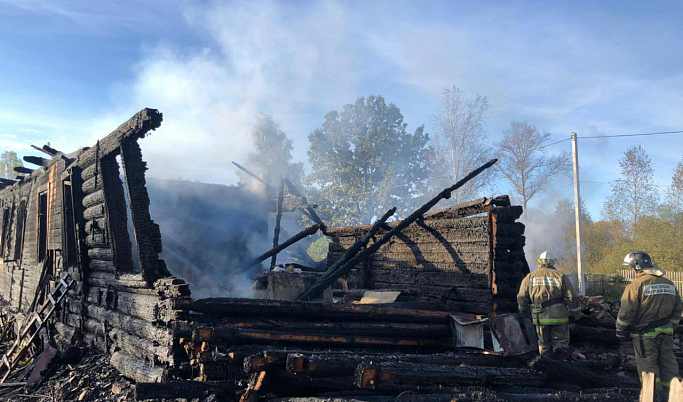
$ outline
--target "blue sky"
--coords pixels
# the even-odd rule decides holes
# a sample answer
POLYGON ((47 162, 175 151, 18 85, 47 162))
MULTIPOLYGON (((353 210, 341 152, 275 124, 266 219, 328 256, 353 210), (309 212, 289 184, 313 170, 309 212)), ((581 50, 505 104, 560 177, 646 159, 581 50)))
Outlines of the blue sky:
MULTIPOLYGON (((250 146, 245 136, 257 112, 270 112, 294 141, 296 160, 306 161, 307 135, 322 122, 324 114, 362 95, 379 94, 400 107, 411 130, 424 123, 429 133, 435 131, 432 122, 441 89, 453 86, 488 96, 493 107, 485 126, 491 141, 499 139, 511 120, 524 120, 552 133, 554 141, 566 138, 575 130, 580 136, 683 130, 683 23, 682 2, 602 1, 526 1, 494 2, 436 1, 336 2, 186 1, 182 2, 82 1, 0 1, 0 151, 13 148, 23 155, 33 154, 28 145, 49 142, 58 149, 69 150, 92 144, 143 107, 159 108, 165 115, 162 127, 142 143, 152 176, 185 178, 229 184, 237 181, 230 160, 244 160, 250 146)), ((580 141, 582 191, 592 215, 598 215, 610 185, 604 183, 618 178, 618 159, 628 147, 642 143, 654 161, 657 183, 668 185, 674 165, 682 158, 683 136, 670 136, 580 141)), ((535 200, 536 206, 553 205, 556 198, 572 197, 570 181, 560 177, 547 186, 551 191, 535 200)), ((551 152, 570 149, 569 141, 550 148, 551 152)))

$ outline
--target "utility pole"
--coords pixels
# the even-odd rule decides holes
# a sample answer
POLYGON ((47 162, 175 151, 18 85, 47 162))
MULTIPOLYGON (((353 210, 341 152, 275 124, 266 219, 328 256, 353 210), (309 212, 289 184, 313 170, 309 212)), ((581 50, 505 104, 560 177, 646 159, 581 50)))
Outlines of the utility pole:
POLYGON ((579 292, 582 296, 586 294, 586 279, 582 262, 581 237, 581 206, 579 178, 578 151, 577 136, 573 131, 571 138, 572 142, 573 160, 574 190, 575 218, 576 232, 577 262, 577 268, 579 292))

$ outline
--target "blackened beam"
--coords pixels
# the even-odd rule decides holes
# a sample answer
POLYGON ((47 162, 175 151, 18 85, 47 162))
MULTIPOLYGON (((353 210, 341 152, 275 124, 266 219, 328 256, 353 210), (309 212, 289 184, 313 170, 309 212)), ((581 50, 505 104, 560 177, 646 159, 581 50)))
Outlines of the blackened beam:
POLYGON ((273 186, 269 184, 260 177, 241 165, 233 161, 231 163, 234 165, 249 176, 253 178, 261 183, 265 185, 268 190, 273 192, 277 190, 273 187, 273 186))
POLYGON ((57 152, 52 153, 54 152, 51 151, 57 151, 51 148, 46 145, 43 147, 39 147, 35 145, 31 145, 31 147, 38 151, 39 151, 46 154, 50 156, 52 156, 56 155, 57 152), (47 149, 45 148, 46 146, 47 148, 47 149))
MULTIPOLYGON (((309 205, 307 205, 304 212, 307 212, 307 216, 313 221, 320 225, 324 233, 326 228, 321 218, 317 214, 313 208, 309 205)), ((289 179, 285 178, 284 181, 289 191, 292 195, 302 197, 302 195, 293 183, 289 179)))
POLYGON ((7 179, 3 178, 0 178, 0 184, 11 185, 16 183, 18 181, 16 180, 7 179))
POLYGON ((315 234, 320 229, 320 225, 316 224, 316 225, 311 226, 298 233, 289 239, 257 257, 252 262, 245 266, 244 265, 243 271, 247 270, 253 266, 256 265, 270 257, 276 254, 295 243, 308 236, 315 234))
POLYGON ((33 156, 24 156, 23 159, 24 161, 41 167, 45 167, 49 166, 50 160, 45 158, 33 156))
POLYGON ((48 145, 43 145, 42 149, 49 154, 55 155, 56 154, 61 152, 53 148, 48 145))
MULTIPOLYGON (((278 245, 280 232, 280 228, 282 216, 282 206, 284 198, 284 182, 285 181, 281 180, 278 192, 278 196, 276 206, 276 220, 274 230, 273 244, 273 248, 276 248, 278 245)), ((272 270, 276 263, 277 253, 274 253, 271 257, 271 261, 270 266, 272 270)))
POLYGON ((328 269, 323 277, 308 291, 303 292, 296 300, 307 300, 315 296, 320 291, 316 290, 317 284, 323 282, 324 278, 329 275, 334 275, 340 267, 341 267, 352 258, 356 256, 361 249, 367 245, 369 241, 386 222, 389 217, 393 216, 396 211, 396 207, 393 207, 386 212, 381 218, 377 220, 367 232, 357 241, 352 245, 346 253, 342 256, 328 269))
POLYGON ((306 197, 301 197, 290 195, 286 195, 288 196, 284 197, 282 208, 283 211, 293 211, 297 209, 305 209, 308 205, 312 208, 317 208, 317 205, 313 204, 308 204, 306 197))
POLYGON ((14 171, 18 173, 29 174, 29 175, 34 171, 33 169, 29 169, 24 167, 18 166, 19 167, 14 167, 14 171))
MULTIPOLYGON (((292 183, 288 179, 284 179, 290 193, 297 197, 301 197, 304 201, 304 206, 299 207, 302 213, 306 216, 313 222, 322 225, 323 231, 325 233, 325 226, 321 219, 318 216, 310 205, 308 205, 305 199, 292 183)), ((276 192, 277 190, 260 177, 241 165, 233 161, 231 163, 250 177, 256 180, 261 183, 265 186, 267 191, 272 192, 276 192)))
POLYGON ((359 263, 374 253, 394 236, 398 234, 404 229, 420 218, 439 202, 443 199, 449 199, 453 192, 481 173, 495 164, 498 159, 493 159, 476 169, 452 186, 443 190, 435 197, 419 208, 393 228, 371 246, 362 251, 339 267, 334 271, 329 271, 322 277, 310 288, 299 296, 296 300, 309 300, 313 298, 329 286, 338 278, 346 274, 359 263))

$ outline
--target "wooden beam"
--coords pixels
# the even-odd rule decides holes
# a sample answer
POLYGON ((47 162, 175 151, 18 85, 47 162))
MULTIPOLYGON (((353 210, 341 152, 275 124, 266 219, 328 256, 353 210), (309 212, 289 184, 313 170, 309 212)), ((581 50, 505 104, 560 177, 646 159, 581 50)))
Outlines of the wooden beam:
POLYGON ((656 382, 655 373, 649 372, 642 372, 642 387, 641 391, 640 402, 655 402, 655 394, 656 382))
POLYGON ((402 322, 413 323, 450 323, 450 313, 445 311, 439 311, 432 309, 418 309, 401 307, 402 303, 393 303, 389 305, 353 304, 339 304, 304 302, 294 302, 275 300, 234 298, 208 298, 191 301, 186 307, 179 305, 177 307, 204 314, 207 318, 211 316, 264 316, 268 315, 283 316, 293 316, 301 318, 318 318, 331 319, 337 321, 345 320, 402 322))
POLYGON ((333 282, 338 276, 336 276, 339 269, 342 266, 352 258, 356 256, 361 249, 367 245, 369 241, 385 223, 396 211, 396 207, 393 207, 386 212, 380 219, 375 222, 368 232, 364 235, 340 258, 328 269, 326 274, 311 288, 303 292, 296 300, 307 300, 313 298, 333 282), (334 276, 334 279, 330 280, 324 278, 327 276, 334 276))
POLYGON ((255 258, 252 262, 244 266, 246 267, 242 270, 246 270, 255 265, 256 265, 270 257, 276 254, 295 243, 308 236, 315 234, 321 227, 317 224, 307 228, 303 230, 284 242, 280 244, 268 251, 255 258))
POLYGON ((137 383, 135 387, 135 400, 142 400, 165 399, 188 399, 203 398, 213 393, 232 396, 239 390, 243 388, 233 381, 223 381, 219 382, 186 380, 188 381, 181 381, 157 382, 154 383, 144 382, 137 383))
POLYGON ((49 154, 55 155, 56 154, 61 152, 53 148, 46 144, 47 145, 43 145, 42 149, 49 154))
POLYGON ((263 184, 266 186, 267 190, 272 192, 276 191, 276 189, 260 177, 246 168, 239 164, 234 161, 230 162, 243 172, 254 179, 263 184))
MULTIPOLYGON (((318 224, 322 226, 323 232, 325 232, 325 226, 322 220, 317 214, 313 208, 309 204, 306 207, 301 209, 311 220, 318 224)), ((289 179, 285 178, 284 183, 286 184, 289 191, 293 196, 303 197, 303 196, 293 183, 289 179)))
POLYGON ((668 402, 683 402, 683 382, 678 378, 673 378, 670 383, 669 396, 668 402))
POLYGON ((19 166, 18 167, 14 167, 14 171, 18 173, 27 174, 29 175, 35 170, 19 166))
POLYGON ((259 396, 266 384, 267 378, 267 374, 266 370, 261 372, 252 374, 250 377, 247 388, 240 398, 240 402, 255 402, 258 400, 259 396))
POLYGON ((45 158, 34 156, 24 156, 23 159, 25 162, 30 163, 36 165, 40 167, 48 167, 50 163, 50 160, 45 158))
MULTIPOLYGON (((276 211, 274 232, 273 239, 273 248, 277 247, 279 242, 280 228, 281 221, 282 215, 282 207, 284 196, 284 181, 281 179, 278 191, 278 196, 276 206, 276 211)), ((271 270, 275 266, 277 257, 277 253, 273 253, 271 257, 271 261, 270 266, 271 270)))
POLYGON ((0 178, 0 184, 11 185, 12 185, 18 182, 17 180, 6 179, 4 178, 0 178))
POLYGON ((50 156, 53 156, 57 153, 52 153, 50 152, 46 149, 39 147, 35 145, 31 145, 31 147, 38 151, 46 154, 50 156))

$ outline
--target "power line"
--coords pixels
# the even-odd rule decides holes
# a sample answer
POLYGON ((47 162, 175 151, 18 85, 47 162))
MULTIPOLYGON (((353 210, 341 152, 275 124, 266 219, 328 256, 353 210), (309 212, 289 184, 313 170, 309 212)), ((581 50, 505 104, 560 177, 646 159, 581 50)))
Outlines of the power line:
POLYGON ((550 144, 545 145, 539 149, 543 149, 547 147, 561 143, 567 141, 568 141, 572 138, 566 138, 559 141, 554 142, 550 144))
MULTIPOLYGON (((625 137, 648 136, 658 135, 679 134, 683 134, 683 129, 678 131, 655 132, 649 133, 644 133, 622 134, 613 135, 591 136, 580 136, 576 138, 580 139, 591 139, 610 138, 625 137)), ((538 149, 543 149, 563 142, 571 140, 571 138, 567 138, 545 145, 538 149)))
POLYGON ((577 137, 580 139, 592 139, 607 138, 626 137, 645 136, 660 135, 675 134, 679 134, 683 133, 683 129, 678 131, 657 132, 647 133, 621 134, 615 135, 591 136, 583 136, 577 137))

